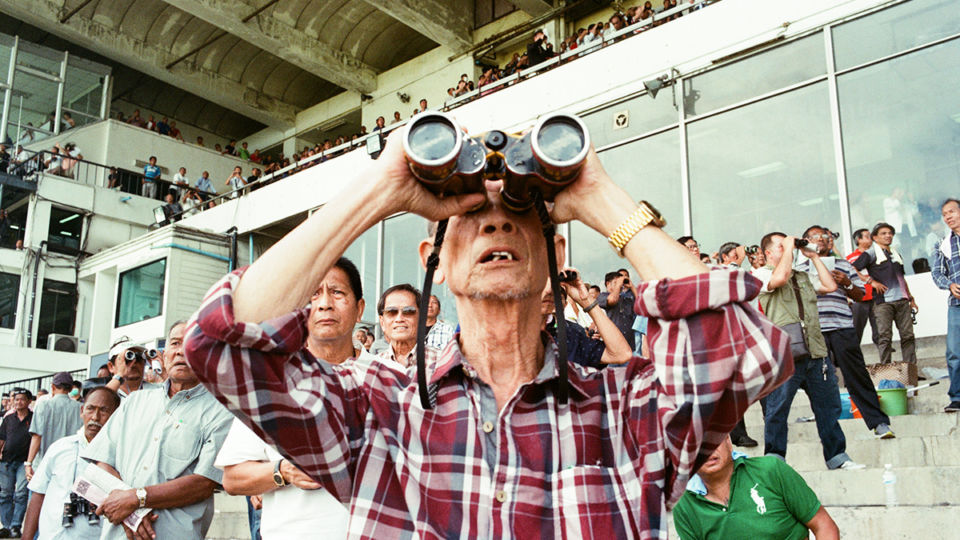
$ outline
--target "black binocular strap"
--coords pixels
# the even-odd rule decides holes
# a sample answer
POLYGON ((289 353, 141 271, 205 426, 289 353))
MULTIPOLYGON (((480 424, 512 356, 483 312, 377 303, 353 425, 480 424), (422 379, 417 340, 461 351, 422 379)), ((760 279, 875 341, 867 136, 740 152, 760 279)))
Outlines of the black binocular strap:
POLYGON ((557 327, 557 339, 558 353, 557 364, 559 380, 557 391, 557 399, 560 405, 566 405, 568 400, 568 387, 567 344, 566 321, 564 315, 564 308, 561 298, 561 286, 558 273, 555 244, 555 226, 550 217, 541 193, 537 191, 534 195, 534 200, 537 213, 541 223, 546 244, 548 268, 555 309, 554 317, 557 327))
POLYGON ((436 398, 436 388, 428 388, 425 363, 427 307, 430 299, 434 274, 439 262, 439 255, 449 220, 445 219, 438 222, 433 248, 428 258, 426 271, 418 316, 416 354, 418 391, 422 407, 426 410, 432 409, 436 398))

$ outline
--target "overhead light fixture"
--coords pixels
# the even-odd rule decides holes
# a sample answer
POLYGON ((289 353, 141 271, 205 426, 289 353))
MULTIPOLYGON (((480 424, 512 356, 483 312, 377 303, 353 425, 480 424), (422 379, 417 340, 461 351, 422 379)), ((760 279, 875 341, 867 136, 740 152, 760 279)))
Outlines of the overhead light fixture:
POLYGON ((742 178, 753 178, 779 171, 787 167, 782 161, 775 161, 741 171, 736 174, 742 178))
POLYGON ((62 224, 66 223, 75 219, 79 217, 79 214, 73 214, 71 215, 66 217, 58 221, 62 224))
POLYGON ((371 159, 377 159, 382 151, 383 147, 383 138, 380 130, 378 130, 365 139, 365 144, 366 150, 371 159))

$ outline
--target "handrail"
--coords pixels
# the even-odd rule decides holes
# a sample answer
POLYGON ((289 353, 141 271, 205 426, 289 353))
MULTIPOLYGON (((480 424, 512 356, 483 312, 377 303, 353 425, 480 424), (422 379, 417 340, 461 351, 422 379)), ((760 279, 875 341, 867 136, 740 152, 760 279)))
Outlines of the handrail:
MULTIPOLYGON (((0 392, 7 393, 11 391, 15 388, 24 388, 32 392, 36 396, 38 390, 52 386, 52 380, 55 373, 51 374, 0 383, 0 392)), ((87 369, 80 369, 67 372, 76 380, 81 380, 86 379, 87 369), (83 377, 80 379, 77 377, 83 377)))

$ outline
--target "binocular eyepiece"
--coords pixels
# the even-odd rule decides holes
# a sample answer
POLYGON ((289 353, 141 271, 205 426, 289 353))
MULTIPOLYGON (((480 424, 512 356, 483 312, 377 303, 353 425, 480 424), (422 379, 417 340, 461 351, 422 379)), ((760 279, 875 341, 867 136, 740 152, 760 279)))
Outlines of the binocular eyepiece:
POLYGON ((404 153, 414 176, 430 191, 441 196, 485 192, 484 179, 503 179, 501 201, 510 211, 523 212, 532 207, 536 191, 549 201, 575 180, 581 169, 590 147, 589 133, 584 123, 574 115, 555 113, 542 117, 528 133, 509 134, 496 130, 475 136, 467 136, 453 117, 441 112, 427 112, 419 115, 412 120, 403 138, 404 153))
POLYGON ((158 351, 155 349, 148 349, 141 351, 127 349, 124 355, 125 360, 129 362, 137 360, 144 361, 152 360, 158 357, 158 351))

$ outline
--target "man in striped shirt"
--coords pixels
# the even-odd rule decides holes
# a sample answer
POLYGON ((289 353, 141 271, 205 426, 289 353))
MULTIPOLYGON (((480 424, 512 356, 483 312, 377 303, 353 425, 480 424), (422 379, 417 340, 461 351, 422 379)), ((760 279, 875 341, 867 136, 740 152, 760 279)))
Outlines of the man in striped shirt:
MULTIPOLYGON (((864 284, 852 264, 842 257, 833 257, 834 238, 830 230, 822 226, 813 225, 804 232, 804 238, 814 246, 825 262, 832 261, 831 273, 838 286, 837 290, 816 296, 821 329, 831 356, 835 364, 842 372, 845 385, 853 402, 858 408, 867 427, 882 439, 894 438, 895 434, 890 427, 890 418, 880 407, 875 387, 865 367, 865 362, 853 322, 853 315, 847 299, 857 303, 864 295, 864 284)), ((797 268, 811 273, 811 280, 816 277, 808 258, 797 268)))
MULTIPOLYGON (((559 223, 576 219, 611 239, 643 279, 634 309, 650 319, 650 360, 635 358, 622 369, 600 371, 568 363, 568 383, 559 376, 556 345, 541 329, 540 296, 548 278, 545 239, 536 212, 510 213, 500 203, 501 181, 486 181, 487 192, 437 198, 412 177, 398 139, 332 204, 325 205, 250 266, 230 274, 213 287, 190 325, 186 355, 203 381, 248 426, 350 508, 349 538, 667 538, 666 505, 678 500, 688 480, 750 405, 792 374, 787 337, 747 303, 759 293, 759 280, 736 270, 710 271, 655 225, 660 222, 647 203, 637 203, 606 174, 592 150, 578 179, 556 198, 550 217, 559 223), (333 365, 316 362, 303 352, 307 299, 329 267, 356 238, 379 221, 404 210, 435 220, 450 218, 435 280, 445 282, 455 299, 461 330, 442 352, 429 352, 427 378, 434 401, 430 409, 422 407, 413 371, 355 362, 333 365), (565 403, 557 396, 562 384, 569 397, 565 403)), ((562 268, 565 239, 556 237, 557 261, 562 268)), ((418 246, 424 260, 434 250, 430 239, 418 246)))

